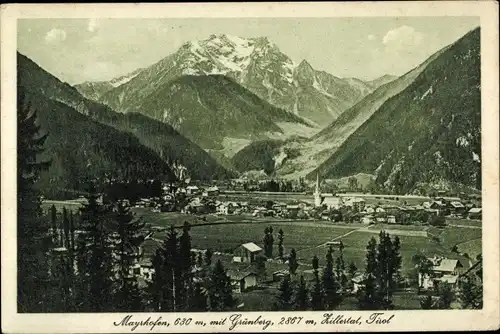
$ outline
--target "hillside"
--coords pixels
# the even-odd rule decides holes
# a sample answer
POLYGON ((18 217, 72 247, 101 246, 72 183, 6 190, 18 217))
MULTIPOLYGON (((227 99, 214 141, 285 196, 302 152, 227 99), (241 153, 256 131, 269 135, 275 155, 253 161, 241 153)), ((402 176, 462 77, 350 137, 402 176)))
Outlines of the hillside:
POLYGON ((112 89, 117 87, 129 81, 137 75, 143 69, 138 69, 130 73, 113 79, 109 81, 89 82, 84 82, 80 84, 74 85, 80 94, 87 98, 91 100, 98 101, 106 93, 112 89))
MULTIPOLYGON (((359 173, 375 174, 379 183, 398 193, 412 192, 422 183, 440 183, 455 182, 480 189, 481 184, 480 159, 481 145, 480 60, 480 32, 478 28, 469 33, 445 50, 431 61, 412 83, 398 94, 389 99, 345 141, 340 145, 339 149, 317 169, 326 177, 336 177, 359 173)), ((322 132, 318 137, 325 136, 322 132)))
POLYGON ((25 56, 18 53, 18 85, 27 91, 64 104, 95 121, 87 125, 91 126, 97 122, 133 135, 138 139, 144 150, 151 149, 173 168, 174 164, 180 164, 186 167, 190 176, 196 179, 223 178, 233 174, 222 167, 202 149, 184 137, 170 126, 140 114, 131 114, 125 115, 115 112, 108 107, 85 98, 73 87, 61 81, 44 70, 25 56))
MULTIPOLYGON (((37 110, 37 122, 41 127, 41 133, 48 133, 41 160, 53 160, 48 171, 42 174, 39 184, 45 195, 50 198, 60 197, 67 193, 74 196, 72 191, 86 189, 85 180, 98 178, 102 179, 106 177, 121 179, 130 177, 153 178, 160 177, 166 180, 174 180, 175 176, 168 164, 153 151, 142 145, 137 138, 130 134, 119 131, 109 126, 101 124, 81 114, 72 108, 62 103, 51 100, 44 96, 31 93, 27 93, 23 103, 28 103, 37 110)), ((18 89, 20 95, 22 89, 18 89)))
POLYGON ((187 42, 174 53, 140 72, 131 80, 105 93, 99 100, 120 112, 136 111, 141 112, 148 112, 141 109, 141 105, 166 84, 180 77, 188 75, 200 76, 213 75, 223 75, 229 77, 262 99, 278 107, 307 119, 319 129, 327 125, 344 111, 372 91, 376 87, 360 80, 341 79, 325 72, 314 70, 306 60, 296 64, 273 43, 265 37, 247 38, 225 35, 212 35, 204 40, 187 42))
POLYGON ((306 122, 295 115, 273 106, 258 97, 229 78, 221 75, 212 75, 208 76, 184 76, 174 80, 160 87, 137 107, 142 113, 171 125, 182 134, 206 149, 223 149, 223 138, 242 138, 252 140, 265 136, 269 133, 283 133, 282 129, 276 123, 280 122, 298 123, 307 126, 306 122))
MULTIPOLYGON (((293 156, 287 158, 277 171, 281 176, 290 178, 303 177, 315 170, 319 165, 329 158, 356 129, 369 119, 373 114, 383 103, 403 90, 411 84, 415 79, 426 67, 431 62, 447 48, 444 48, 433 55, 423 63, 399 78, 392 80, 392 76, 385 76, 378 79, 378 84, 388 81, 369 94, 360 101, 340 115, 337 119, 313 136, 308 140, 300 140, 296 141, 290 140, 286 141, 282 150, 285 148, 289 151, 294 152, 293 156)), ((245 152, 250 152, 250 148, 245 152)))

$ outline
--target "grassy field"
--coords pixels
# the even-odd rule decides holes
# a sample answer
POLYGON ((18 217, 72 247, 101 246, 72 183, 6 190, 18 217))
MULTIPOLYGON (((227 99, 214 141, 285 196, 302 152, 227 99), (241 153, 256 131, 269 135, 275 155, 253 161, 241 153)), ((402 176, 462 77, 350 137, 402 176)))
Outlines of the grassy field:
POLYGON ((439 235, 440 241, 444 248, 450 249, 454 246, 465 242, 470 240, 481 239, 482 235, 482 229, 463 228, 455 227, 448 227, 439 235))
POLYGON ((478 239, 470 240, 463 243, 458 244, 457 247, 459 252, 463 253, 467 253, 472 259, 476 259, 477 256, 482 253, 482 239, 478 239))
MULTIPOLYGON (((223 224, 204 226, 192 226, 190 233, 193 247, 203 249, 210 248, 217 251, 226 252, 235 248, 243 243, 253 242, 262 247, 262 242, 265 227, 272 226, 274 230, 275 244, 276 252, 277 250, 277 233, 281 227, 284 232, 284 242, 285 252, 288 252, 292 247, 298 251, 308 247, 312 247, 325 242, 351 231, 351 229, 332 226, 315 226, 312 224, 305 224, 295 225, 292 223, 277 223, 273 222, 263 223, 259 223, 235 224, 223 224)), ((164 233, 156 233, 154 238, 163 239, 164 233)))
POLYGON ((480 220, 475 220, 456 218, 447 218, 446 221, 447 224, 459 225, 477 227, 482 227, 482 221, 480 220))

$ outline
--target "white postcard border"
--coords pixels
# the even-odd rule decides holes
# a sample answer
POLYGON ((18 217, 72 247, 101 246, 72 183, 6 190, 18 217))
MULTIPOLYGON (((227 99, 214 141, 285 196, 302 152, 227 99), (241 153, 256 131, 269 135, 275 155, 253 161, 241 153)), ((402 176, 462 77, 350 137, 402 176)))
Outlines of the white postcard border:
MULTIPOLYGON (((1 122, 2 130, 1 153, 2 161, 1 174, 2 294, 2 331, 9 333, 66 333, 131 332, 131 326, 114 326, 128 314, 116 313, 86 314, 16 314, 16 179, 15 174, 16 130, 15 111, 17 18, 77 18, 104 17, 108 18, 227 17, 304 17, 405 16, 480 16, 481 29, 482 156, 484 308, 480 310, 438 310, 392 311, 384 313, 394 316, 389 324, 381 325, 363 323, 359 325, 320 325, 324 313, 342 314, 347 317, 368 319, 372 311, 290 312, 234 312, 212 313, 134 313, 132 320, 146 320, 149 316, 153 322, 160 316, 172 323, 178 318, 193 318, 189 326, 150 327, 146 326, 137 327, 133 332, 227 332, 230 326, 212 328, 207 322, 240 313, 251 321, 259 316, 276 324, 264 330, 277 332, 304 331, 310 332, 363 331, 374 331, 437 330, 441 331, 498 329, 500 320, 499 307, 499 252, 499 153, 498 28, 498 3, 490 1, 416 2, 362 3, 241 3, 199 4, 84 4, 1 5, 1 122), (276 326, 280 318, 290 316, 316 320, 316 326, 303 324, 276 326), (195 325, 196 320, 205 322, 207 326, 195 325)), ((231 331, 237 332, 263 331, 261 326, 239 326, 231 331)))

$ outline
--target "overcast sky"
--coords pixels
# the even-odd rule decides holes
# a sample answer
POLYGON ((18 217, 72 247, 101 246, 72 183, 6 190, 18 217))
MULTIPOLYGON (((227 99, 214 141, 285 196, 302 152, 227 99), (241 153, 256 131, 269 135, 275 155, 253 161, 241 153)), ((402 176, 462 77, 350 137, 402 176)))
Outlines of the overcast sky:
POLYGON ((401 75, 421 63, 434 52, 458 39, 466 33, 479 25, 479 17, 444 17, 394 18, 388 17, 368 18, 358 17, 354 18, 317 18, 295 19, 284 18, 262 19, 157 19, 26 19, 18 21, 18 50, 60 79, 72 84, 88 81, 108 80, 154 63, 174 52, 186 41, 205 39, 211 34, 225 33, 242 37, 266 36, 297 63, 305 59, 316 69, 325 71, 340 77, 354 77, 362 79, 371 79, 387 74, 401 75))

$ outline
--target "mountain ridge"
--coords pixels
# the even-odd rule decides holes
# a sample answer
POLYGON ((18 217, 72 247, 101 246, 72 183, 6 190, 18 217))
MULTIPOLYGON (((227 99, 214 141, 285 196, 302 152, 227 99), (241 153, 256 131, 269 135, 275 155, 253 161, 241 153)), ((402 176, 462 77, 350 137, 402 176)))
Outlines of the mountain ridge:
POLYGON ((197 179, 218 178, 224 178, 234 174, 222 167, 207 153, 179 133, 170 126, 166 124, 136 113, 125 114, 117 113, 106 106, 87 99, 80 94, 77 89, 62 81, 43 69, 30 59, 18 52, 18 83, 27 90, 50 99, 64 104, 96 122, 112 127, 117 130, 128 133, 136 137, 145 148, 154 150, 166 162, 171 166, 180 164, 186 167, 190 176, 197 179))
POLYGON ((480 74, 480 29, 476 28, 439 53, 415 79, 403 90, 389 99, 341 145, 337 151, 307 177, 312 177, 318 172, 328 177, 345 176, 350 173, 368 173, 376 175, 377 183, 397 193, 418 192, 420 185, 428 183, 457 183, 481 189, 481 113, 480 74), (393 127, 386 126, 390 120, 393 127))
POLYGON ((130 81, 103 94, 98 100, 121 112, 137 111, 138 104, 161 85, 184 75, 209 75, 220 74, 230 77, 237 83, 271 104, 309 120, 321 128, 329 123, 344 111, 362 98, 365 94, 374 89, 373 85, 361 81, 351 86, 348 80, 341 79, 323 71, 314 70, 305 59, 298 64, 280 51, 278 47, 267 38, 243 38, 218 33, 204 40, 186 42, 175 52, 143 70, 130 81), (313 70, 307 74, 303 71, 305 64, 313 70), (308 82, 304 87, 300 83, 308 82))

